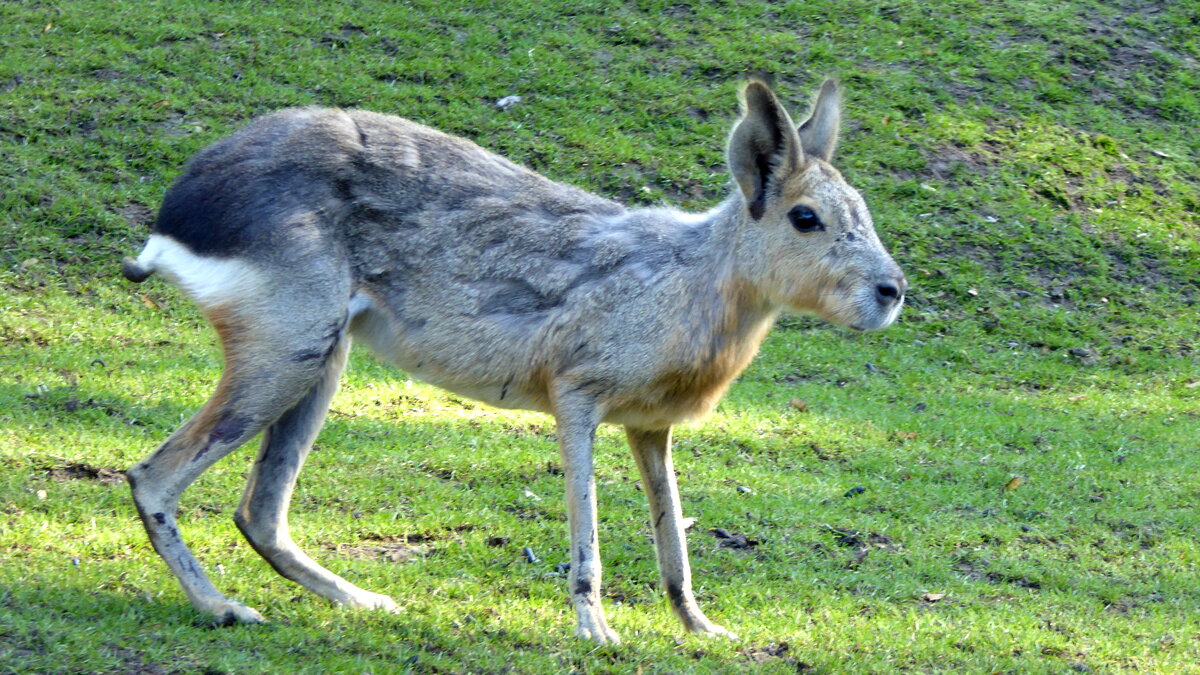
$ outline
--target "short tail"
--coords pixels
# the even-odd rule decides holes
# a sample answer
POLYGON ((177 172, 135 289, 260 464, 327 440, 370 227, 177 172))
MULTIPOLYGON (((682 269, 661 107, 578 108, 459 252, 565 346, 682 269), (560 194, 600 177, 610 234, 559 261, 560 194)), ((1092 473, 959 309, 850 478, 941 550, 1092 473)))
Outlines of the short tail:
POLYGON ((125 257, 122 262, 121 269, 123 276, 131 282, 140 283, 144 281, 152 275, 155 270, 153 265, 144 266, 137 260, 131 257, 125 257))

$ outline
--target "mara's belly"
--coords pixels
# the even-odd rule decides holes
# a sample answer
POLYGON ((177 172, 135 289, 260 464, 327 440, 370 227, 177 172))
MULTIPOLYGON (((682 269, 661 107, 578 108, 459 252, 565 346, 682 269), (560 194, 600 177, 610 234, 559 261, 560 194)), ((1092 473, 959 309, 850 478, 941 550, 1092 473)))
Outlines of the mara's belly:
POLYGON ((753 356, 755 343, 735 344, 711 357, 697 360, 679 359, 668 365, 657 359, 602 357, 569 346, 586 341, 579 334, 559 328, 556 341, 535 330, 517 336, 503 327, 448 315, 444 321, 419 321, 408 319, 369 299, 355 300, 350 326, 353 337, 373 350, 377 355, 421 380, 493 406, 553 413, 555 391, 578 391, 593 396, 603 421, 640 428, 663 428, 702 417, 710 413, 738 373, 753 356))
POLYGON ((481 330, 471 330, 461 326, 455 329, 404 320, 375 306, 352 308, 351 333, 356 342, 366 345, 381 359, 396 366, 416 378, 455 393, 496 407, 550 412, 546 379, 528 351, 481 330))

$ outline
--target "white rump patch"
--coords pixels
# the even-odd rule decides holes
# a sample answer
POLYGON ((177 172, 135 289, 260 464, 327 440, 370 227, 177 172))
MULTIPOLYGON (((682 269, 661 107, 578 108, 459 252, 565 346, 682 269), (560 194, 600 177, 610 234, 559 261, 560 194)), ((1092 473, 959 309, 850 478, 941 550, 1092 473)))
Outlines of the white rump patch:
POLYGON ((181 243, 166 235, 154 234, 149 239, 137 259, 138 264, 147 270, 161 274, 169 281, 177 286, 202 306, 218 304, 231 299, 255 295, 256 290, 262 286, 262 277, 251 263, 237 258, 204 257, 194 253, 181 243))

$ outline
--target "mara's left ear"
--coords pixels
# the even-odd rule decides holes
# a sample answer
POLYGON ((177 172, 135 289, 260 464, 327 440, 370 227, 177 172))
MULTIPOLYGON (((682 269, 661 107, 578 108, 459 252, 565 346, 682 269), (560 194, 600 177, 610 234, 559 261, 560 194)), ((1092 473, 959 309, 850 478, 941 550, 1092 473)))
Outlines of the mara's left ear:
POLYGON ((804 163, 804 154, 797 131, 790 118, 765 79, 760 76, 752 76, 745 84, 740 92, 743 114, 730 136, 727 152, 727 158, 731 172, 742 192, 750 215, 756 220, 763 216, 769 197, 768 191, 773 179, 777 180, 794 172, 804 163))
POLYGON ((805 154, 818 157, 828 162, 832 158, 837 142, 840 123, 840 88, 834 80, 828 79, 823 84, 816 98, 811 115, 799 128, 799 136, 805 154))

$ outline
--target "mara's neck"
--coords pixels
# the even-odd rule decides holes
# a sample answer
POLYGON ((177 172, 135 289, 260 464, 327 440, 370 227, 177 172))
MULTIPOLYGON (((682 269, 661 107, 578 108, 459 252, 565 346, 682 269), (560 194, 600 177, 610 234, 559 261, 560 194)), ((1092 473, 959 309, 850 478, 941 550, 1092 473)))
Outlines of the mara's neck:
POLYGON ((730 199, 705 214, 691 215, 665 210, 647 211, 637 215, 655 219, 656 229, 676 252, 682 243, 689 244, 685 254, 676 255, 676 264, 655 281, 659 313, 655 320, 659 325, 661 342, 652 351, 657 357, 650 387, 639 392, 637 400, 609 420, 655 428, 702 417, 711 411, 732 382, 752 359, 778 311, 739 268, 739 251, 744 234, 740 200, 730 199))
POLYGON ((744 230, 748 224, 742 212, 745 207, 740 195, 735 194, 703 214, 689 214, 673 211, 662 214, 675 220, 675 229, 695 247, 693 253, 679 271, 688 297, 680 320, 693 332, 695 353, 691 355, 699 362, 726 362, 740 371, 757 350, 759 344, 780 310, 761 290, 745 264, 745 247, 752 244, 744 230))

